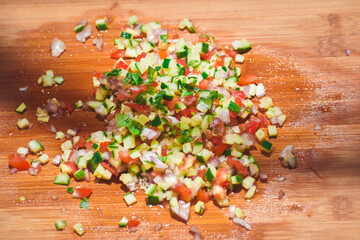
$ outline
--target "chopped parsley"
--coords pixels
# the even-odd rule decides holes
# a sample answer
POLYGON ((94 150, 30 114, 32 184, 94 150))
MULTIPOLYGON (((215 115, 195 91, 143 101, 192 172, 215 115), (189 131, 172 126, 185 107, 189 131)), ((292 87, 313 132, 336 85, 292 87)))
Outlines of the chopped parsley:
POLYGON ((181 96, 182 97, 190 96, 194 94, 194 91, 187 91, 186 89, 182 91, 181 96))
POLYGON ((108 72, 104 72, 104 74, 106 77, 119 76, 121 71, 121 69, 113 69, 112 71, 108 72))
POLYGON ((128 72, 125 77, 123 83, 125 84, 129 83, 134 86, 134 85, 137 86, 143 83, 144 81, 138 73, 132 73, 128 72))
POLYGON ((191 142, 193 139, 189 130, 179 130, 180 135, 181 135, 178 139, 178 140, 181 144, 189 142, 191 142))
POLYGON ((84 199, 80 201, 80 208, 85 209, 91 209, 89 207, 89 203, 87 198, 85 197, 84 199))
POLYGON ((147 103, 146 98, 147 92, 145 91, 143 92, 142 92, 135 97, 134 102, 137 104, 142 105, 146 105, 147 103))
POLYGON ((141 124, 138 122, 134 120, 132 120, 130 116, 126 114, 118 114, 116 117, 116 122, 118 127, 127 127, 132 134, 136 135, 140 135, 141 131, 141 124))

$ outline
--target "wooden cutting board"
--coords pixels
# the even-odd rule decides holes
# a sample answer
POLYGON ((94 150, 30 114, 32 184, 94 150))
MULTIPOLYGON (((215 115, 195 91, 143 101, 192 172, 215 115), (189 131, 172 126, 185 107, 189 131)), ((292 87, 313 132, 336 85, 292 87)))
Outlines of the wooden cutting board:
MULTIPOLYGON (((198 226, 206 239, 358 239, 360 235, 360 163, 359 159, 360 129, 360 74, 360 3, 355 0, 329 1, 207 1, 120 1, 116 4, 111 1, 1 1, 0 16, 0 128, 0 239, 78 239, 70 227, 80 221, 86 229, 83 239, 136 239, 140 236, 146 236, 150 239, 193 239, 188 230, 190 225, 198 226), (49 163, 38 176, 33 177, 24 172, 9 176, 7 155, 16 151, 19 146, 26 146, 30 139, 37 139, 44 144, 46 153, 52 157, 59 153, 60 142, 55 140, 53 134, 36 124, 35 113, 36 107, 53 97, 70 102, 90 99, 92 92, 92 71, 108 71, 115 62, 107 56, 114 49, 112 38, 118 35, 131 14, 136 14, 142 22, 157 21, 168 27, 177 25, 183 17, 191 18, 198 32, 214 35, 219 43, 226 44, 233 40, 245 38, 254 44, 254 49, 246 55, 243 72, 257 74, 266 87, 267 93, 289 118, 279 133, 279 137, 273 141, 276 151, 269 157, 253 152, 262 169, 269 174, 268 184, 258 183, 258 192, 251 201, 245 201, 243 192, 231 196, 231 203, 240 206, 245 212, 247 221, 254 227, 251 233, 228 221, 228 209, 219 209, 212 203, 207 204, 208 209, 202 218, 192 211, 188 226, 169 217, 168 207, 146 206, 143 192, 136 193, 139 203, 127 208, 122 198, 124 193, 119 184, 100 182, 96 183, 72 182, 72 186, 91 186, 94 194, 89 199, 91 210, 80 209, 78 201, 65 192, 65 187, 53 185, 52 180, 60 170, 49 163), (90 40, 83 44, 75 40, 75 35, 72 29, 79 20, 86 19, 93 25, 94 20, 105 15, 113 18, 109 31, 103 34, 105 41, 104 52, 97 51, 90 40), (34 83, 48 68, 65 78, 65 83, 61 86, 45 90, 34 83), (290 144, 294 145, 298 159, 298 166, 295 170, 283 169, 277 157, 282 148, 290 144), (116 225, 123 216, 135 216, 142 221, 136 233, 128 233, 126 229, 121 229, 116 225), (49 44, 55 36, 66 43, 66 52, 59 58, 52 58, 49 53, 49 44), (16 119, 26 116, 35 126, 30 130, 19 131, 16 127, 16 119), (66 219, 69 227, 60 233, 55 230, 54 224, 57 219, 66 219), (23 100, 28 106, 28 110, 21 116, 13 111, 23 100), (165 226, 159 233, 155 233, 154 226, 161 221, 165 226), (277 200, 281 188, 285 193, 283 200, 277 200), (26 92, 20 92, 19 87, 30 86, 26 92), (281 176, 287 178, 283 183, 276 180, 281 176), (26 197, 25 202, 19 202, 20 195, 26 197), (351 50, 350 57, 345 54, 346 48, 351 50), (314 130, 315 125, 321 126, 321 130, 314 130)), ((56 127, 63 131, 78 125, 83 133, 104 128, 103 123, 95 118, 95 113, 79 111, 59 121, 51 120, 56 127)))

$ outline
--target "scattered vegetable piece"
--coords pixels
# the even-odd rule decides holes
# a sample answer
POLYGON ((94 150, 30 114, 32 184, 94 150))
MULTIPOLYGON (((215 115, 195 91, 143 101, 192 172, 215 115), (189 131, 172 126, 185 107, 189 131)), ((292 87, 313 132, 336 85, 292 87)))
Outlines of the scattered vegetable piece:
POLYGON ((65 229, 67 225, 66 221, 64 220, 58 220, 57 222, 56 220, 55 226, 56 230, 60 231, 65 229))

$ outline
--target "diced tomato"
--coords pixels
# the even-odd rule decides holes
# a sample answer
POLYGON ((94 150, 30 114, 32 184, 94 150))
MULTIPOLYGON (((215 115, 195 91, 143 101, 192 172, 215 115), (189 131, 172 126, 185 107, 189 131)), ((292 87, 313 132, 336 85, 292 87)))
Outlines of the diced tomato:
POLYGON ((119 92, 118 90, 118 94, 116 96, 117 100, 122 101, 127 101, 131 100, 135 98, 134 95, 127 93, 129 92, 123 91, 119 92))
POLYGON ((111 166, 105 162, 101 162, 101 165, 107 170, 111 172, 114 176, 118 176, 119 174, 120 173, 116 172, 116 170, 111 166))
POLYGON ((228 156, 227 160, 227 164, 231 167, 235 167, 240 173, 244 174, 248 174, 248 172, 247 168, 245 168, 241 162, 236 157, 229 155, 231 156, 228 156))
POLYGON ((123 58, 125 55, 125 50, 118 50, 114 52, 113 52, 110 54, 111 58, 120 59, 118 58, 123 58))
POLYGON ((181 65, 185 67, 185 71, 184 75, 187 76, 189 74, 189 70, 185 60, 178 59, 177 62, 178 63, 181 65))
POLYGON ((71 161, 66 161, 61 164, 63 164, 67 166, 71 171, 67 173, 71 174, 74 174, 78 169, 77 165, 73 162, 71 161))
POLYGON ((65 103, 66 110, 70 113, 72 113, 74 110, 74 105, 69 103, 65 103))
POLYGON ((147 74, 149 73, 145 72, 144 72, 142 76, 141 75, 142 79, 147 79, 147 74))
POLYGON ((151 86, 155 88, 159 85, 157 82, 154 82, 154 83, 149 86, 151 86))
POLYGON ((148 90, 148 86, 149 85, 144 84, 140 85, 136 87, 132 87, 130 90, 130 91, 134 97, 135 97, 141 93, 148 90))
POLYGON ((235 103, 239 105, 241 105, 243 100, 247 99, 246 98, 245 93, 242 91, 235 91, 230 95, 235 97, 235 103))
POLYGON ((173 100, 169 101, 165 101, 165 104, 168 106, 169 110, 175 110, 175 106, 176 102, 173 100))
POLYGON ((228 56, 234 59, 235 59, 236 54, 238 54, 237 51, 228 49, 225 50, 225 51, 228 56))
POLYGON ((95 97, 98 87, 93 87, 93 94, 95 97))
POLYGON ((191 118, 192 116, 191 112, 193 112, 189 109, 186 109, 181 111, 181 116, 187 117, 191 118))
POLYGON ((228 173, 225 167, 222 167, 217 171, 216 176, 213 183, 215 185, 221 185, 225 182, 226 182, 228 177, 228 173))
POLYGON ((259 122, 257 121, 250 121, 252 122, 248 122, 244 124, 243 128, 243 132, 252 134, 253 136, 257 130, 259 126, 259 122))
POLYGON ((115 68, 118 69, 128 69, 128 65, 124 62, 122 61, 120 61, 116 63, 115 68))
POLYGON ((211 139, 211 141, 214 145, 218 145, 222 144, 222 137, 220 136, 214 137, 214 135, 211 139))
POLYGON ((8 164, 12 167, 17 169, 19 171, 24 171, 28 170, 31 166, 30 166, 29 162, 28 162, 22 158, 17 154, 11 154, 8 156, 9 160, 8 164))
POLYGON ((229 111, 230 118, 233 119, 237 117, 237 114, 235 112, 229 111))
POLYGON ((91 150, 94 143, 91 141, 85 143, 85 147, 87 150, 91 150))
POLYGON ((102 73, 94 71, 93 76, 99 78, 102 76, 102 73))
POLYGON ((213 55, 215 54, 215 50, 213 50, 209 52, 203 57, 203 60, 210 60, 213 55))
POLYGON ((220 58, 217 58, 215 63, 214 66, 216 67, 225 65, 224 64, 224 59, 222 57, 218 57, 220 58))
POLYGON ((150 106, 146 105, 140 105, 135 103, 127 102, 128 103, 123 103, 127 106, 136 111, 140 113, 150 113, 151 111, 150 106))
POLYGON ((149 174, 154 178, 158 176, 162 176, 163 173, 159 171, 153 171, 149 174))
POLYGON ((197 200, 201 201, 205 203, 209 202, 210 198, 210 194, 204 190, 202 190, 200 189, 197 193, 197 200))
POLYGON ((166 51, 160 50, 159 49, 158 53, 161 59, 165 59, 167 56, 166 51))
POLYGON ((238 85, 243 86, 256 82, 259 80, 258 76, 251 74, 247 74, 242 77, 241 76, 238 82, 238 85))
POLYGON ((106 119, 108 122, 114 118, 115 118, 116 115, 113 113, 111 113, 107 115, 106 118, 106 119))
POLYGON ((214 149, 214 154, 217 156, 219 156, 227 149, 228 145, 226 144, 221 143, 221 144, 216 145, 214 149))
POLYGON ((181 102, 185 104, 187 106, 191 106, 196 104, 198 97, 196 96, 187 96, 182 98, 181 97, 181 102))
POLYGON ((86 135, 81 135, 78 142, 74 147, 75 149, 84 148, 86 147, 86 143, 85 141, 87 137, 86 135))
POLYGON ((264 128, 268 126, 268 121, 264 115, 260 115, 259 118, 260 119, 259 128, 264 128))
POLYGON ((107 141, 105 142, 101 142, 100 145, 99 151, 102 153, 108 150, 108 146, 111 142, 112 141, 107 141))
POLYGON ((214 198, 217 199, 224 199, 226 196, 226 189, 223 187, 216 186, 216 187, 212 189, 214 189, 213 194, 214 198))
POLYGON ((204 90, 208 88, 209 81, 207 80, 201 80, 199 83, 199 88, 200 90, 204 90))
POLYGON ((205 174, 207 169, 203 169, 198 172, 198 176, 202 178, 203 179, 205 179, 205 174))
POLYGON ((92 193, 92 189, 90 188, 80 187, 78 187, 74 189, 73 196, 75 196, 82 199, 86 197, 87 198, 89 198, 92 193))
POLYGON ((164 157, 168 155, 167 150, 167 148, 162 148, 162 150, 161 155, 164 156, 164 157))
POLYGON ((140 158, 134 158, 136 159, 131 158, 130 154, 128 150, 120 150, 118 153, 119 156, 122 161, 126 163, 131 164, 135 163, 140 160, 138 159, 140 158))
POLYGON ((178 192, 180 195, 180 199, 186 202, 190 202, 191 200, 191 189, 187 188, 185 184, 182 183, 182 184, 177 185, 173 190, 174 192, 178 192))
POLYGON ((188 156, 183 159, 183 163, 180 167, 179 165, 179 171, 186 170, 193 166, 194 163, 196 159, 194 156, 188 156))
POLYGON ((137 57, 135 60, 136 62, 140 62, 141 59, 146 57, 147 54, 144 52, 143 52, 138 56, 137 57))
POLYGON ((129 220, 127 225, 129 229, 134 228, 140 225, 140 221, 136 220, 129 220))

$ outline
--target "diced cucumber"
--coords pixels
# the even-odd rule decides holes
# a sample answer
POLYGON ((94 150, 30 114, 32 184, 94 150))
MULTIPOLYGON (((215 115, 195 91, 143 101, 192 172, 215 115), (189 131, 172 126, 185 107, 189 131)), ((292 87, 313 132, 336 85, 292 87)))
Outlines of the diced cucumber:
POLYGON ((165 59, 167 58, 163 59, 162 67, 168 69, 170 64, 171 59, 165 59))
POLYGON ((196 142, 194 145, 192 152, 192 154, 196 155, 197 154, 203 149, 203 142, 196 142))
POLYGON ((68 187, 66 191, 68 193, 73 193, 74 189, 74 187, 68 187))
POLYGON ((136 49, 132 47, 127 47, 125 54, 126 57, 132 58, 136 58, 138 55, 136 49))
POLYGON ((25 105, 26 104, 22 102, 16 109, 15 111, 19 113, 22 113, 26 110, 27 106, 25 105))
POLYGON ((207 112, 212 108, 213 104, 213 99, 212 99, 209 97, 200 97, 200 98, 196 106, 196 107, 200 112, 205 113, 207 112))
POLYGON ((128 219, 125 217, 123 217, 120 221, 118 225, 120 226, 118 227, 126 227, 128 223, 128 219))
POLYGON ((65 220, 58 220, 57 222, 56 220, 55 226, 56 230, 61 231, 59 230, 63 230, 65 229, 67 225, 65 220))
POLYGON ((37 153, 43 150, 44 150, 43 144, 42 146, 37 140, 33 140, 29 142, 28 146, 30 150, 34 153, 37 153))
POLYGON ((198 92, 200 99, 201 97, 208 98, 206 97, 210 96, 210 92, 212 91, 208 90, 199 90, 198 92))
POLYGON ((187 64, 188 66, 197 67, 199 64, 200 66, 201 61, 199 52, 194 48, 193 48, 189 49, 189 50, 187 54, 187 64))
POLYGON ((107 23, 107 19, 105 18, 100 18, 102 19, 97 19, 95 23, 98 30, 102 31, 110 29, 109 28, 107 23))
POLYGON ((81 236, 85 233, 85 229, 81 223, 76 223, 73 227, 73 229, 75 232, 76 233, 80 236, 81 236))
MULTIPOLYGON (((128 171, 136 175, 137 174, 140 172, 140 169, 138 165, 133 164, 128 166, 128 171)), ((140 155, 141 157, 141 154, 140 155)))
POLYGON ((245 195, 245 199, 251 199, 254 195, 256 190, 256 186, 253 185, 247 192, 245 195))
POLYGON ((151 27, 150 26, 146 24, 147 25, 141 25, 140 28, 141 31, 147 34, 150 30, 151 32, 151 27))
POLYGON ((212 183, 215 178, 216 174, 216 172, 217 172, 215 167, 213 165, 209 165, 209 166, 205 174, 206 179, 211 183, 212 183))
POLYGON ((55 76, 53 79, 53 80, 56 84, 61 85, 64 81, 64 79, 63 78, 59 76, 55 76))
POLYGON ((108 90, 104 87, 103 86, 99 87, 96 91, 95 95, 95 99, 98 101, 104 101, 104 100, 108 94, 108 90))
POLYGON ((81 32, 85 27, 85 25, 84 24, 80 24, 74 27, 74 32, 77 33, 81 32))
POLYGON ((20 129, 24 129, 29 127, 30 125, 29 121, 25 118, 21 119, 18 119, 17 122, 17 127, 20 129))
POLYGON ((213 154, 213 153, 205 148, 203 148, 200 152, 196 154, 197 161, 199 161, 201 163, 206 163, 208 160, 213 154))
POLYGON ((135 25, 138 21, 138 19, 136 15, 133 15, 129 17, 128 20, 128 25, 135 25))
POLYGON ((147 204, 154 205, 158 205, 160 202, 159 196, 146 196, 146 200, 147 204))
POLYGON ((262 142, 265 138, 265 134, 263 130, 262 129, 258 129, 255 134, 256 139, 260 142, 262 142))
POLYGON ((153 194, 155 191, 157 187, 157 185, 155 184, 150 184, 148 188, 146 190, 146 192, 145 190, 146 195, 153 195, 153 194))
POLYGON ((267 153, 270 153, 272 149, 272 143, 268 142, 270 141, 264 140, 263 141, 261 145, 261 150, 267 153))
POLYGON ((56 176, 53 182, 55 184, 62 185, 66 185, 68 186, 70 182, 70 178, 68 174, 66 173, 60 173, 60 174, 56 176))
POLYGON ((245 39, 240 40, 234 41, 231 44, 235 50, 239 52, 240 53, 244 53, 250 50, 252 45, 245 39))
POLYGON ((130 193, 128 193, 123 196, 124 200, 128 206, 135 204, 137 201, 135 197, 131 191, 130 193))
POLYGON ((85 176, 85 172, 81 169, 80 169, 74 173, 74 177, 78 180, 83 179, 85 176))
POLYGON ((45 164, 49 162, 49 156, 47 154, 43 154, 37 159, 42 163, 40 164, 45 164))
POLYGON ((148 24, 153 30, 161 28, 161 24, 155 21, 149 23, 148 24))
POLYGON ((228 89, 231 88, 236 89, 234 88, 238 87, 238 77, 236 76, 230 76, 232 77, 227 77, 229 78, 225 79, 224 87, 228 89))
POLYGON ((253 185, 255 181, 255 179, 253 177, 249 176, 247 177, 243 180, 242 185, 245 189, 250 189, 253 185))
POLYGON ((236 185, 241 184, 243 181, 242 177, 237 175, 233 175, 235 176, 231 176, 231 184, 236 185))
POLYGON ((269 137, 277 137, 277 129, 275 125, 269 125, 268 127, 268 131, 269 137))
POLYGON ((194 207, 195 212, 199 214, 200 215, 202 215, 204 212, 206 208, 205 204, 203 203, 205 202, 199 201, 198 201, 194 207))
POLYGON ((190 33, 194 33, 196 32, 194 28, 192 23, 190 22, 188 18, 184 18, 179 24, 179 29, 184 30, 186 27, 190 33))
POLYGON ((146 42, 140 43, 141 49, 142 47, 143 52, 147 53, 154 49, 155 47, 155 46, 152 42, 148 41, 144 41, 146 42))
POLYGON ((125 136, 123 139, 123 144, 125 148, 130 149, 135 148, 136 144, 135 142, 135 138, 134 136, 130 134, 130 135, 125 136))
POLYGON ((83 106, 83 101, 82 100, 78 100, 78 101, 74 103, 74 108, 77 109, 84 107, 83 106))
POLYGON ((235 58, 235 62, 238 63, 244 63, 244 56, 240 54, 236 54, 235 58))
POLYGON ((249 166, 249 171, 251 176, 255 178, 257 177, 259 172, 260 172, 260 169, 257 163, 255 161, 254 163, 250 163, 249 166))
POLYGON ((232 101, 231 100, 228 107, 229 111, 235 112, 236 114, 240 113, 242 109, 241 108, 240 106, 232 101))

